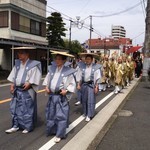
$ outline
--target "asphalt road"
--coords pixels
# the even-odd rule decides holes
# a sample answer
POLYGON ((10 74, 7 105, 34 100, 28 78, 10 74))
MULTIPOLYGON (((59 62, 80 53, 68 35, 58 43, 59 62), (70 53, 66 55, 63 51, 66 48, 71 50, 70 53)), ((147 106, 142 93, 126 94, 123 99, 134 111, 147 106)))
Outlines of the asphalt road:
POLYGON ((118 116, 118 118, 117 118, 112 126, 106 134, 99 145, 98 145, 96 150, 150 150, 150 88, 148 88, 148 84, 144 82, 140 82, 136 88, 127 99, 126 103, 122 109, 131 111, 134 114, 130 116, 118 116))
MULTIPOLYGON (((4 87, 0 87, 0 150, 36 150, 40 148, 46 143, 50 141, 51 143, 51 139, 55 136, 50 136, 46 137, 45 128, 45 107, 49 96, 45 96, 45 93, 41 91, 38 95, 38 101, 37 99, 38 105, 38 121, 36 127, 33 132, 31 132, 27 134, 22 134, 21 131, 11 134, 7 134, 6 135, 5 130, 11 127, 11 119, 9 109, 9 102, 5 102, 4 100, 8 100, 11 96, 9 92, 9 86, 2 86, 4 87)), ((81 106, 75 106, 74 104, 76 101, 76 96, 74 96, 74 97, 70 102, 70 122, 71 126, 73 126, 72 130, 67 134, 67 138, 62 140, 61 142, 57 144, 53 144, 50 149, 58 150, 62 147, 76 134, 87 124, 84 120, 79 121, 81 115, 82 115, 82 111, 81 106), (77 125, 73 124, 75 120, 80 122, 77 125)), ((113 88, 109 88, 106 92, 102 92, 97 95, 97 102, 101 100, 106 96, 113 91, 113 88)), ((113 95, 105 102, 96 109, 96 113, 100 111, 115 95, 113 95)), ((44 89, 40 86, 40 90, 44 89)))

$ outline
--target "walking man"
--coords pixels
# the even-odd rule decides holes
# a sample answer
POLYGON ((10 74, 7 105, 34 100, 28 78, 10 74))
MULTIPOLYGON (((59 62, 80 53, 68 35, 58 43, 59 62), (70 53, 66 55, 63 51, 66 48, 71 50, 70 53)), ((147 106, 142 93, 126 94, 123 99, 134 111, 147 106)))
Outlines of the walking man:
POLYGON ((80 70, 81 70, 80 77, 77 81, 78 83, 77 89, 81 89, 81 91, 82 103, 84 116, 86 117, 85 121, 89 122, 94 116, 95 112, 95 107, 96 99, 95 94, 99 93, 98 92, 98 86, 100 79, 101 75, 100 73, 100 69, 101 65, 93 63, 93 55, 96 56, 97 56, 96 54, 84 53, 79 54, 81 55, 85 55, 85 63, 83 63, 80 70))
POLYGON ((9 133, 10 133, 18 131, 19 129, 23 129, 22 133, 27 133, 33 130, 34 126, 34 122, 36 121, 37 113, 37 111, 36 92, 40 83, 41 77, 41 64, 39 61, 31 60, 29 58, 29 51, 32 49, 36 49, 32 47, 16 47, 18 48, 13 48, 17 51, 19 59, 15 60, 15 65, 7 79, 11 82, 10 91, 13 94, 12 99, 10 104, 10 108, 12 119, 12 128, 9 129, 4 132, 9 133))
POLYGON ((72 93, 74 93, 76 88, 76 84, 74 75, 75 71, 76 70, 65 65, 66 63, 67 56, 72 57, 74 57, 71 55, 66 53, 54 51, 51 53, 55 55, 55 63, 54 63, 49 67, 49 71, 43 83, 44 86, 45 84, 45 89, 48 95, 49 95, 49 99, 46 108, 46 128, 47 136, 49 135, 56 134, 54 142, 58 143, 59 142, 60 142, 62 138, 65 138, 66 134, 66 128, 68 127, 69 119, 69 102, 67 102, 71 99, 72 93))

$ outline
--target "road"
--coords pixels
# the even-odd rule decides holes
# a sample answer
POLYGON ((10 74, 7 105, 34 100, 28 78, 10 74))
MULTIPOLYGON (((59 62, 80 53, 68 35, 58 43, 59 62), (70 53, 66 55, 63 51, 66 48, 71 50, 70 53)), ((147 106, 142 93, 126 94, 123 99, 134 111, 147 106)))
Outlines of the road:
POLYGON ((139 82, 139 83, 135 90, 129 95, 123 108, 121 109, 130 111, 134 114, 130 116, 123 116, 125 115, 118 116, 114 123, 109 130, 97 147, 97 149, 95 150, 149 150, 150 148, 150 87, 148 87, 148 83, 143 82, 139 82))
MULTIPOLYGON (((38 121, 34 131, 27 134, 22 134, 21 131, 11 134, 7 134, 6 135, 5 130, 11 127, 11 118, 9 110, 9 103, 11 96, 9 92, 9 85, 5 85, 7 86, 0 86, 0 150, 35 150, 39 149, 43 150, 45 147, 54 150, 59 150, 87 124, 84 120, 82 116, 82 111, 81 106, 75 106, 74 104, 76 101, 76 94, 70 102, 70 125, 68 129, 67 130, 67 138, 62 140, 60 143, 56 144, 52 141, 54 136, 50 136, 46 137, 45 126, 45 108, 48 98, 43 91, 43 87, 41 86, 39 91, 38 94, 38 100, 37 98, 38 106, 38 121)), ((100 111, 103 107, 107 105, 107 104, 115 95, 112 93, 114 89, 110 87, 107 91, 98 93, 97 98, 97 106, 96 113, 100 111), (106 100, 102 102, 101 100, 105 100, 103 99, 108 95, 110 95, 106 100)))

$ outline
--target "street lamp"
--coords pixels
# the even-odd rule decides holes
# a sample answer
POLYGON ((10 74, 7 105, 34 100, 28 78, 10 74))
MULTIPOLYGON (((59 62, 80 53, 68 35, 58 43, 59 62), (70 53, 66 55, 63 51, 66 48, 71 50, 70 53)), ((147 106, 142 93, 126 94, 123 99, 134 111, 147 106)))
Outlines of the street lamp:
POLYGON ((76 16, 77 21, 75 23, 78 29, 81 29, 83 27, 84 21, 82 19, 80 22, 81 17, 80 16, 76 16))
POLYGON ((77 21, 72 21, 72 19, 68 20, 70 21, 69 32, 69 48, 71 51, 71 35, 72 37, 71 33, 72 25, 76 26, 79 30, 80 29, 83 27, 84 22, 82 19, 80 22, 80 16, 76 16, 77 21))

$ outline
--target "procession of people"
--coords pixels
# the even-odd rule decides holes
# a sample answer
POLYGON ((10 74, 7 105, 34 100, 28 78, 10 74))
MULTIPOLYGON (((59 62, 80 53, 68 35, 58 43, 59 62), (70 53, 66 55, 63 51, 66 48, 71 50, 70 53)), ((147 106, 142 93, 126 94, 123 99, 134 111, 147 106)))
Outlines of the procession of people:
MULTIPOLYGON (((48 72, 42 84, 45 86, 45 92, 49 97, 47 103, 45 107, 46 123, 46 132, 47 136, 52 135, 56 135, 54 140, 57 144, 62 139, 66 137, 66 130, 69 125, 69 110, 71 109, 69 106, 69 101, 73 98, 76 93, 77 97, 77 103, 76 101, 75 106, 82 105, 82 112, 86 122, 89 122, 95 115, 95 111, 96 97, 97 93, 104 92, 110 87, 114 89, 114 94, 120 93, 122 89, 130 85, 135 76, 138 77, 141 75, 142 64, 140 64, 139 59, 135 60, 134 61, 132 57, 125 54, 118 56, 117 54, 107 55, 100 55, 92 53, 79 53, 80 61, 76 62, 76 68, 72 67, 70 62, 68 62, 68 58, 73 58, 74 56, 65 52, 55 51, 51 51, 51 54, 54 56, 54 60, 48 68, 48 72)), ((8 133, 12 133, 21 130, 25 134, 34 130, 37 118, 37 103, 36 101, 37 97, 36 93, 40 84, 42 73, 41 62, 34 60, 30 60, 29 51, 35 49, 32 47, 18 47, 13 49, 17 51, 18 57, 19 58, 15 61, 15 65, 12 70, 7 80, 11 82, 10 91, 12 95, 12 99, 10 105, 10 110, 12 118, 12 127, 4 132, 8 133)))

